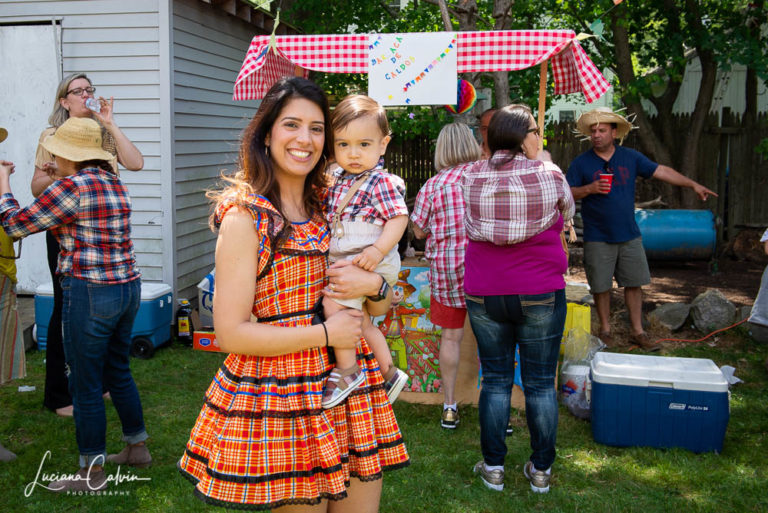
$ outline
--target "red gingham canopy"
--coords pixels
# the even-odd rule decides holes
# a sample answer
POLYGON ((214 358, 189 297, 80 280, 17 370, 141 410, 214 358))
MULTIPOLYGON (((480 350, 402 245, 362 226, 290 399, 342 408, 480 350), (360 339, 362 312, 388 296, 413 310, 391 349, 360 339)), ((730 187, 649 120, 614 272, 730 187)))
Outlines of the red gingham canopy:
MULTIPOLYGON (((582 92, 589 104, 600 97, 610 86, 580 45, 572 30, 523 30, 508 31, 458 32, 458 72, 509 71, 525 69, 551 59, 555 83, 555 94, 561 94, 582 92)), ((294 74, 295 67, 322 72, 351 73, 368 73, 368 41, 371 34, 276 36, 276 52, 269 51, 270 36, 255 36, 252 41, 234 86, 234 100, 260 99, 279 78, 294 74)))

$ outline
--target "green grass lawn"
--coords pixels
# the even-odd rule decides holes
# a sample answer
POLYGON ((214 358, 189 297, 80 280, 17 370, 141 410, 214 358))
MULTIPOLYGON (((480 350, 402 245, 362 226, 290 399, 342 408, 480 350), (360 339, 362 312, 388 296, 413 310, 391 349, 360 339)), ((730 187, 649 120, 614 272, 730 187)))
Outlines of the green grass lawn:
MULTIPOLYGON (((726 335, 716 347, 704 344, 681 347, 666 354, 712 358, 718 365, 731 364, 745 383, 732 387, 731 414, 722 454, 695 454, 682 449, 618 448, 599 445, 592 440, 590 424, 576 419, 561 409, 554 477, 549 495, 532 494, 520 468, 529 456, 529 441, 523 412, 514 417, 518 427, 509 439, 504 492, 488 491, 472 473, 472 466, 481 458, 477 408, 461 407, 461 426, 452 433, 439 428, 439 407, 397 403, 395 408, 412 460, 410 467, 385 475, 381 512, 447 512, 454 513, 520 511, 575 512, 669 512, 710 511, 719 513, 768 511, 768 404, 766 396, 768 346, 755 344, 739 332, 726 335)), ((0 511, 56 512, 61 511, 216 511, 193 497, 192 487, 175 468, 203 400, 203 394, 224 356, 198 352, 183 346, 160 349, 151 360, 133 360, 133 372, 141 393, 154 463, 148 470, 120 469, 148 481, 125 482, 111 488, 113 496, 59 496, 38 487, 26 498, 25 487, 34 479, 46 451, 52 452, 42 471, 72 473, 78 466, 73 420, 58 417, 41 407, 45 366, 41 352, 27 353, 28 378, 0 387, 0 442, 19 456, 13 463, 0 463, 0 511), (35 385, 35 392, 18 393, 18 385, 35 385)), ((113 407, 107 402, 107 448, 110 453, 121 450, 119 421, 113 407)))

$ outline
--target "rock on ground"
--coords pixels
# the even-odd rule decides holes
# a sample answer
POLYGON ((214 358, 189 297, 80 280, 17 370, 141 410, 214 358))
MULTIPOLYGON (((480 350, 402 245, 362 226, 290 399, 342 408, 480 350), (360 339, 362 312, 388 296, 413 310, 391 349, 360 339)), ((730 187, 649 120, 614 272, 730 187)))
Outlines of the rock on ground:
POLYGON ((666 303, 657 308, 649 314, 649 318, 654 320, 667 329, 674 331, 680 329, 686 321, 691 311, 691 305, 683 303, 666 303))
POLYGON ((719 290, 713 289, 709 289, 696 297, 692 303, 691 308, 691 315, 695 325, 698 330, 705 333, 724 328, 733 324, 736 314, 736 308, 719 290))

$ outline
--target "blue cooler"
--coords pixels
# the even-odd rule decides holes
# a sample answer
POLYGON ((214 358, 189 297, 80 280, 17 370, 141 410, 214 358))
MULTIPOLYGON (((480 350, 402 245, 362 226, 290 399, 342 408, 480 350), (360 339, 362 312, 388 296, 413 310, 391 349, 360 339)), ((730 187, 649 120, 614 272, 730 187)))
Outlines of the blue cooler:
POLYGON ((592 430, 595 441, 614 446, 682 447, 695 452, 722 451, 724 437, 729 418, 729 400, 728 383, 717 366, 709 359, 649 356, 598 352, 591 363, 591 394, 592 430))
MULTIPOLYGON (((173 317, 173 299, 171 287, 166 284, 141 282, 141 303, 132 330, 132 345, 131 354, 136 357, 149 358, 153 353, 155 348, 160 346, 170 340, 173 317)), ((46 350, 48 326, 53 309, 53 286, 52 281, 37 287, 34 300, 35 310, 36 337, 39 350, 46 350)))
POLYGON ((47 341, 48 327, 53 310, 54 305, 53 290, 53 283, 49 282, 40 285, 36 288, 34 300, 35 322, 34 332, 37 345, 39 350, 45 350, 47 346, 47 341))

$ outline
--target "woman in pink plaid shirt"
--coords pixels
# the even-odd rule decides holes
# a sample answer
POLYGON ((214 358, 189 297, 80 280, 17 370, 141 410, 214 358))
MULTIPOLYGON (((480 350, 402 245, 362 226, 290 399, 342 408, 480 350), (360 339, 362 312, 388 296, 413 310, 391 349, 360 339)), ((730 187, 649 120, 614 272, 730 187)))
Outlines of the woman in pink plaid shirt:
POLYGON ((464 201, 460 185, 461 178, 472 162, 481 158, 481 150, 468 126, 462 123, 453 123, 443 127, 438 137, 434 161, 438 173, 427 181, 418 193, 411 218, 414 224, 414 233, 417 238, 426 238, 425 255, 430 260, 430 285, 431 289, 430 310, 431 322, 442 328, 439 355, 444 401, 441 426, 447 429, 455 429, 460 420, 454 395, 466 309, 464 298, 464 255, 467 244, 467 239, 464 227, 464 201))
POLYGON ((500 492, 504 485, 505 435, 515 368, 515 346, 519 347, 521 373, 532 452, 523 469, 533 492, 548 493, 554 459, 558 414, 554 382, 566 312, 564 273, 567 269, 567 257, 560 238, 564 223, 574 215, 574 200, 564 176, 555 165, 536 160, 541 132, 529 108, 521 105, 510 105, 498 111, 489 122, 488 137, 491 159, 476 163, 465 175, 462 184, 465 203, 465 224, 469 240, 465 257, 465 287, 467 311, 478 345, 483 377, 479 408, 482 458, 473 468, 487 487, 500 492))

